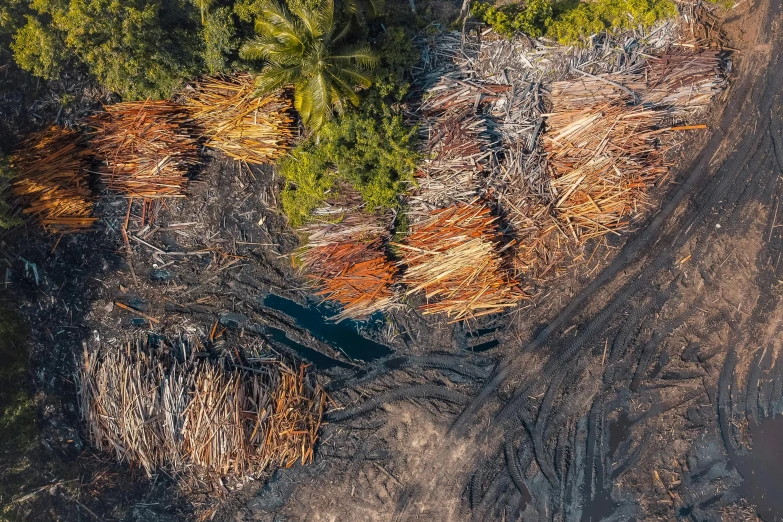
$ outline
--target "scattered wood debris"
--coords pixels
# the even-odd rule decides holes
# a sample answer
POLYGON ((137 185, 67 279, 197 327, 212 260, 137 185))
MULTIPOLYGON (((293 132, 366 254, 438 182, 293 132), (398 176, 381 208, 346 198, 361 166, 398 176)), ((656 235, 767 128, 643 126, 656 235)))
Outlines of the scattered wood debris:
POLYGON ((284 154, 291 146, 297 134, 290 96, 281 91, 259 97, 255 93, 256 89, 253 77, 245 72, 228 77, 206 77, 183 91, 183 100, 193 120, 206 140, 206 145, 218 149, 237 160, 255 164, 272 163, 284 154))
POLYGON ((21 199, 24 206, 23 213, 35 217, 47 231, 60 233, 78 231, 90 228, 98 218, 92 217, 93 200, 88 181, 88 158, 84 141, 79 131, 56 126, 53 126, 29 137, 10 158, 10 163, 17 176, 11 187, 12 194, 21 199))
POLYGON ((423 132, 424 156, 418 186, 410 192, 408 210, 413 224, 426 220, 434 209, 470 201, 477 196, 496 202, 503 221, 502 230, 517 239, 513 248, 518 277, 534 280, 554 275, 575 244, 577 252, 587 240, 624 229, 645 208, 647 190, 664 177, 670 168, 669 152, 684 139, 678 131, 705 127, 691 122, 726 85, 727 55, 720 51, 676 46, 683 30, 678 20, 669 20, 649 30, 603 35, 584 48, 566 47, 524 37, 508 40, 485 30, 481 35, 447 33, 441 41, 418 41, 423 58, 417 69, 420 101, 412 103, 411 116, 423 132))
POLYGON ((379 311, 387 311, 399 305, 399 296, 393 287, 398 268, 389 258, 386 251, 389 230, 380 217, 354 211, 335 223, 328 222, 311 224, 301 230, 310 237, 301 256, 302 268, 310 279, 321 288, 316 294, 341 304, 344 310, 334 318, 339 321, 346 318, 359 319, 365 318, 379 311))
POLYGON ((182 107, 169 101, 146 101, 142 102, 127 102, 106 106, 104 111, 93 116, 88 122, 94 129, 91 145, 94 153, 102 162, 99 171, 101 180, 109 190, 119 192, 129 197, 148 199, 172 197, 184 197, 188 171, 198 163, 197 144, 184 125, 188 114, 182 107))
POLYGON ((98 449, 113 454, 120 461, 143 468, 149 476, 160 467, 186 480, 206 474, 255 476, 270 466, 290 466, 297 462, 304 464, 311 461, 327 399, 325 394, 302 365, 298 369, 292 368, 278 358, 249 358, 241 364, 226 358, 211 360, 200 357, 201 347, 197 340, 154 341, 144 339, 131 342, 121 348, 109 347, 85 351, 83 364, 77 375, 81 414, 86 423, 89 439, 98 449))
POLYGON ((400 249, 402 258, 399 264, 405 268, 402 280, 409 286, 408 295, 424 291, 428 302, 420 308, 423 314, 445 313, 453 322, 505 311, 527 297, 519 282, 511 276, 512 270, 502 253, 514 243, 503 245, 501 235, 497 225, 498 218, 491 215, 489 207, 477 201, 467 204, 460 204, 432 212, 428 220, 415 224, 405 242, 397 245, 400 249))

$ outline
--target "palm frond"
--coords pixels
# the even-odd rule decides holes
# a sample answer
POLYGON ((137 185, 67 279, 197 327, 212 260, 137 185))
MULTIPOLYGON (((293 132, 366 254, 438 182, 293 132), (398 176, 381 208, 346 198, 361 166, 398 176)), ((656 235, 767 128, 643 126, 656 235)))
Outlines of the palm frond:
POLYGON ((379 56, 370 49, 369 46, 363 45, 364 46, 345 47, 340 49, 337 54, 330 57, 330 60, 346 65, 356 64, 364 68, 371 69, 378 65, 380 60, 379 56))
POLYGON ((334 45, 339 43, 349 36, 352 28, 352 24, 349 20, 338 33, 332 37, 330 43, 334 45))
POLYGON ((256 78, 256 93, 268 93, 291 84, 295 83, 297 77, 302 73, 300 67, 282 66, 276 64, 272 64, 266 66, 256 78))
POLYGON ((309 89, 308 82, 301 80, 295 84, 294 101, 294 107, 302 119, 308 125, 311 119, 312 103, 312 94, 309 89))
POLYGON ((330 80, 338 94, 347 99, 353 106, 358 106, 360 102, 359 98, 355 91, 353 84, 342 74, 342 71, 339 70, 334 72, 330 71, 326 72, 329 76, 330 80))
POLYGON ((240 55, 243 59, 256 60, 263 60, 282 65, 292 65, 296 63, 298 57, 303 51, 301 43, 297 40, 287 39, 276 39, 268 37, 261 37, 244 44, 240 50, 240 55))
POLYGON ((373 82, 373 77, 361 70, 351 67, 333 67, 329 70, 340 78, 342 81, 351 85, 357 85, 364 88, 369 88, 373 82))
POLYGON ((326 35, 332 33, 334 30, 335 23, 334 18, 334 0, 321 0, 321 5, 317 12, 317 17, 319 26, 321 29, 321 34, 326 35))
POLYGON ((319 14, 322 8, 320 6, 316 9, 312 9, 301 0, 289 0, 288 5, 290 12, 300 20, 303 26, 309 34, 316 38, 323 34, 323 26, 320 25, 319 14))

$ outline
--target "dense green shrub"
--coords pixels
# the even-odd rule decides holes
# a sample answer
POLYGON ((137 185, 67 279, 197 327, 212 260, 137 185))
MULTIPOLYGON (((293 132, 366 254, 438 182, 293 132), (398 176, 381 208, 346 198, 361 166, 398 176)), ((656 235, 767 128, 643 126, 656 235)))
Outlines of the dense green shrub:
POLYGON ((552 23, 553 19, 553 9, 550 0, 530 0, 523 4, 508 4, 496 7, 486 3, 480 2, 474 3, 471 11, 473 15, 481 18, 498 33, 508 37, 520 32, 524 33, 532 37, 539 37, 544 35, 552 23))
POLYGON ((203 58, 208 71, 212 74, 229 72, 230 61, 237 51, 239 43, 236 37, 237 29, 233 20, 233 10, 228 7, 221 7, 212 11, 208 11, 203 15, 204 19, 202 32, 204 45, 203 58))
POLYGON ((0 4, 0 40, 6 40, 18 31, 26 22, 26 15, 30 13, 29 0, 3 0, 0 4))
POLYGON ((198 14, 192 6, 173 0, 52 0, 36 0, 31 4, 38 14, 37 18, 29 17, 27 25, 16 33, 12 47, 17 61, 21 67, 43 77, 55 77, 68 57, 73 57, 84 63, 100 82, 125 97, 131 98, 160 97, 168 96, 181 80, 196 73, 200 67, 200 50, 198 14))
POLYGON ((510 4, 496 7, 486 3, 475 3, 471 12, 480 18, 498 33, 509 37, 521 32, 533 37, 546 36, 553 38, 564 44, 577 44, 591 35, 614 29, 625 29, 638 26, 649 27, 660 20, 677 15, 676 7, 672 0, 597 0, 584 2, 541 0, 530 0, 524 3, 510 4))
POLYGON ((65 47, 64 43, 57 32, 45 29, 39 20, 33 17, 28 17, 28 22, 15 34, 12 46, 17 63, 23 68, 36 76, 46 79, 54 79, 58 77, 68 58, 69 54, 65 47))
POLYGON ((300 146, 285 160, 280 164, 280 171, 287 181, 283 194, 283 208, 294 226, 303 225, 310 217, 310 213, 328 198, 337 196, 335 189, 341 185, 338 181, 348 184, 360 193, 368 211, 398 207, 398 196, 413 178, 417 157, 412 147, 416 130, 406 126, 401 116, 390 112, 379 118, 366 112, 356 111, 346 114, 338 120, 327 122, 322 128, 317 138, 312 138, 300 146))
POLYGON ((582 2, 576 7, 563 13, 551 25, 550 35, 562 43, 567 44, 577 43, 590 35, 599 33, 606 30, 621 29, 626 29, 638 26, 649 27, 660 20, 676 16, 677 12, 675 4, 670 0, 597 0, 590 2, 582 2))

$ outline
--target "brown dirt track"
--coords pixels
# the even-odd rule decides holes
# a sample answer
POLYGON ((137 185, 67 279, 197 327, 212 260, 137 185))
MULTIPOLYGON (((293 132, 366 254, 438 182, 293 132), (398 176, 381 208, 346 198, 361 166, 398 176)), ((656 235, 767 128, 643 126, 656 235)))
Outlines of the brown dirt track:
POLYGON ((523 327, 503 324, 499 360, 464 354, 404 356, 386 360, 332 387, 333 396, 347 408, 332 414, 315 467, 281 472, 259 496, 226 519, 291 521, 430 520, 777 520, 783 517, 783 463, 774 445, 764 442, 783 432, 772 419, 783 412, 783 302, 783 225, 782 193, 783 157, 783 33, 780 1, 757 0, 725 26, 739 50, 727 106, 715 119, 712 135, 663 199, 661 208, 622 248, 615 259, 542 330, 529 336, 523 327))

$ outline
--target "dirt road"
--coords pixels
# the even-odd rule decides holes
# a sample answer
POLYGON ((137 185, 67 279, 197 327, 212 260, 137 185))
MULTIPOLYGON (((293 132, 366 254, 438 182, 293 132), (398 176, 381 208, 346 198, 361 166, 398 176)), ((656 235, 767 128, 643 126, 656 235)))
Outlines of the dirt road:
POLYGON ((708 142, 663 201, 660 210, 630 239, 611 264, 546 327, 523 344, 513 340, 521 334, 509 326, 501 344, 502 359, 452 354, 394 358, 334 386, 333 394, 346 408, 333 414, 323 440, 321 461, 310 469, 284 471, 240 513, 248 520, 596 520, 771 520, 783 517, 783 461, 774 439, 783 435, 783 425, 774 418, 783 412, 783 357, 780 333, 783 326, 783 207, 783 50, 781 2, 758 0, 735 25, 741 43, 728 103, 708 142))

